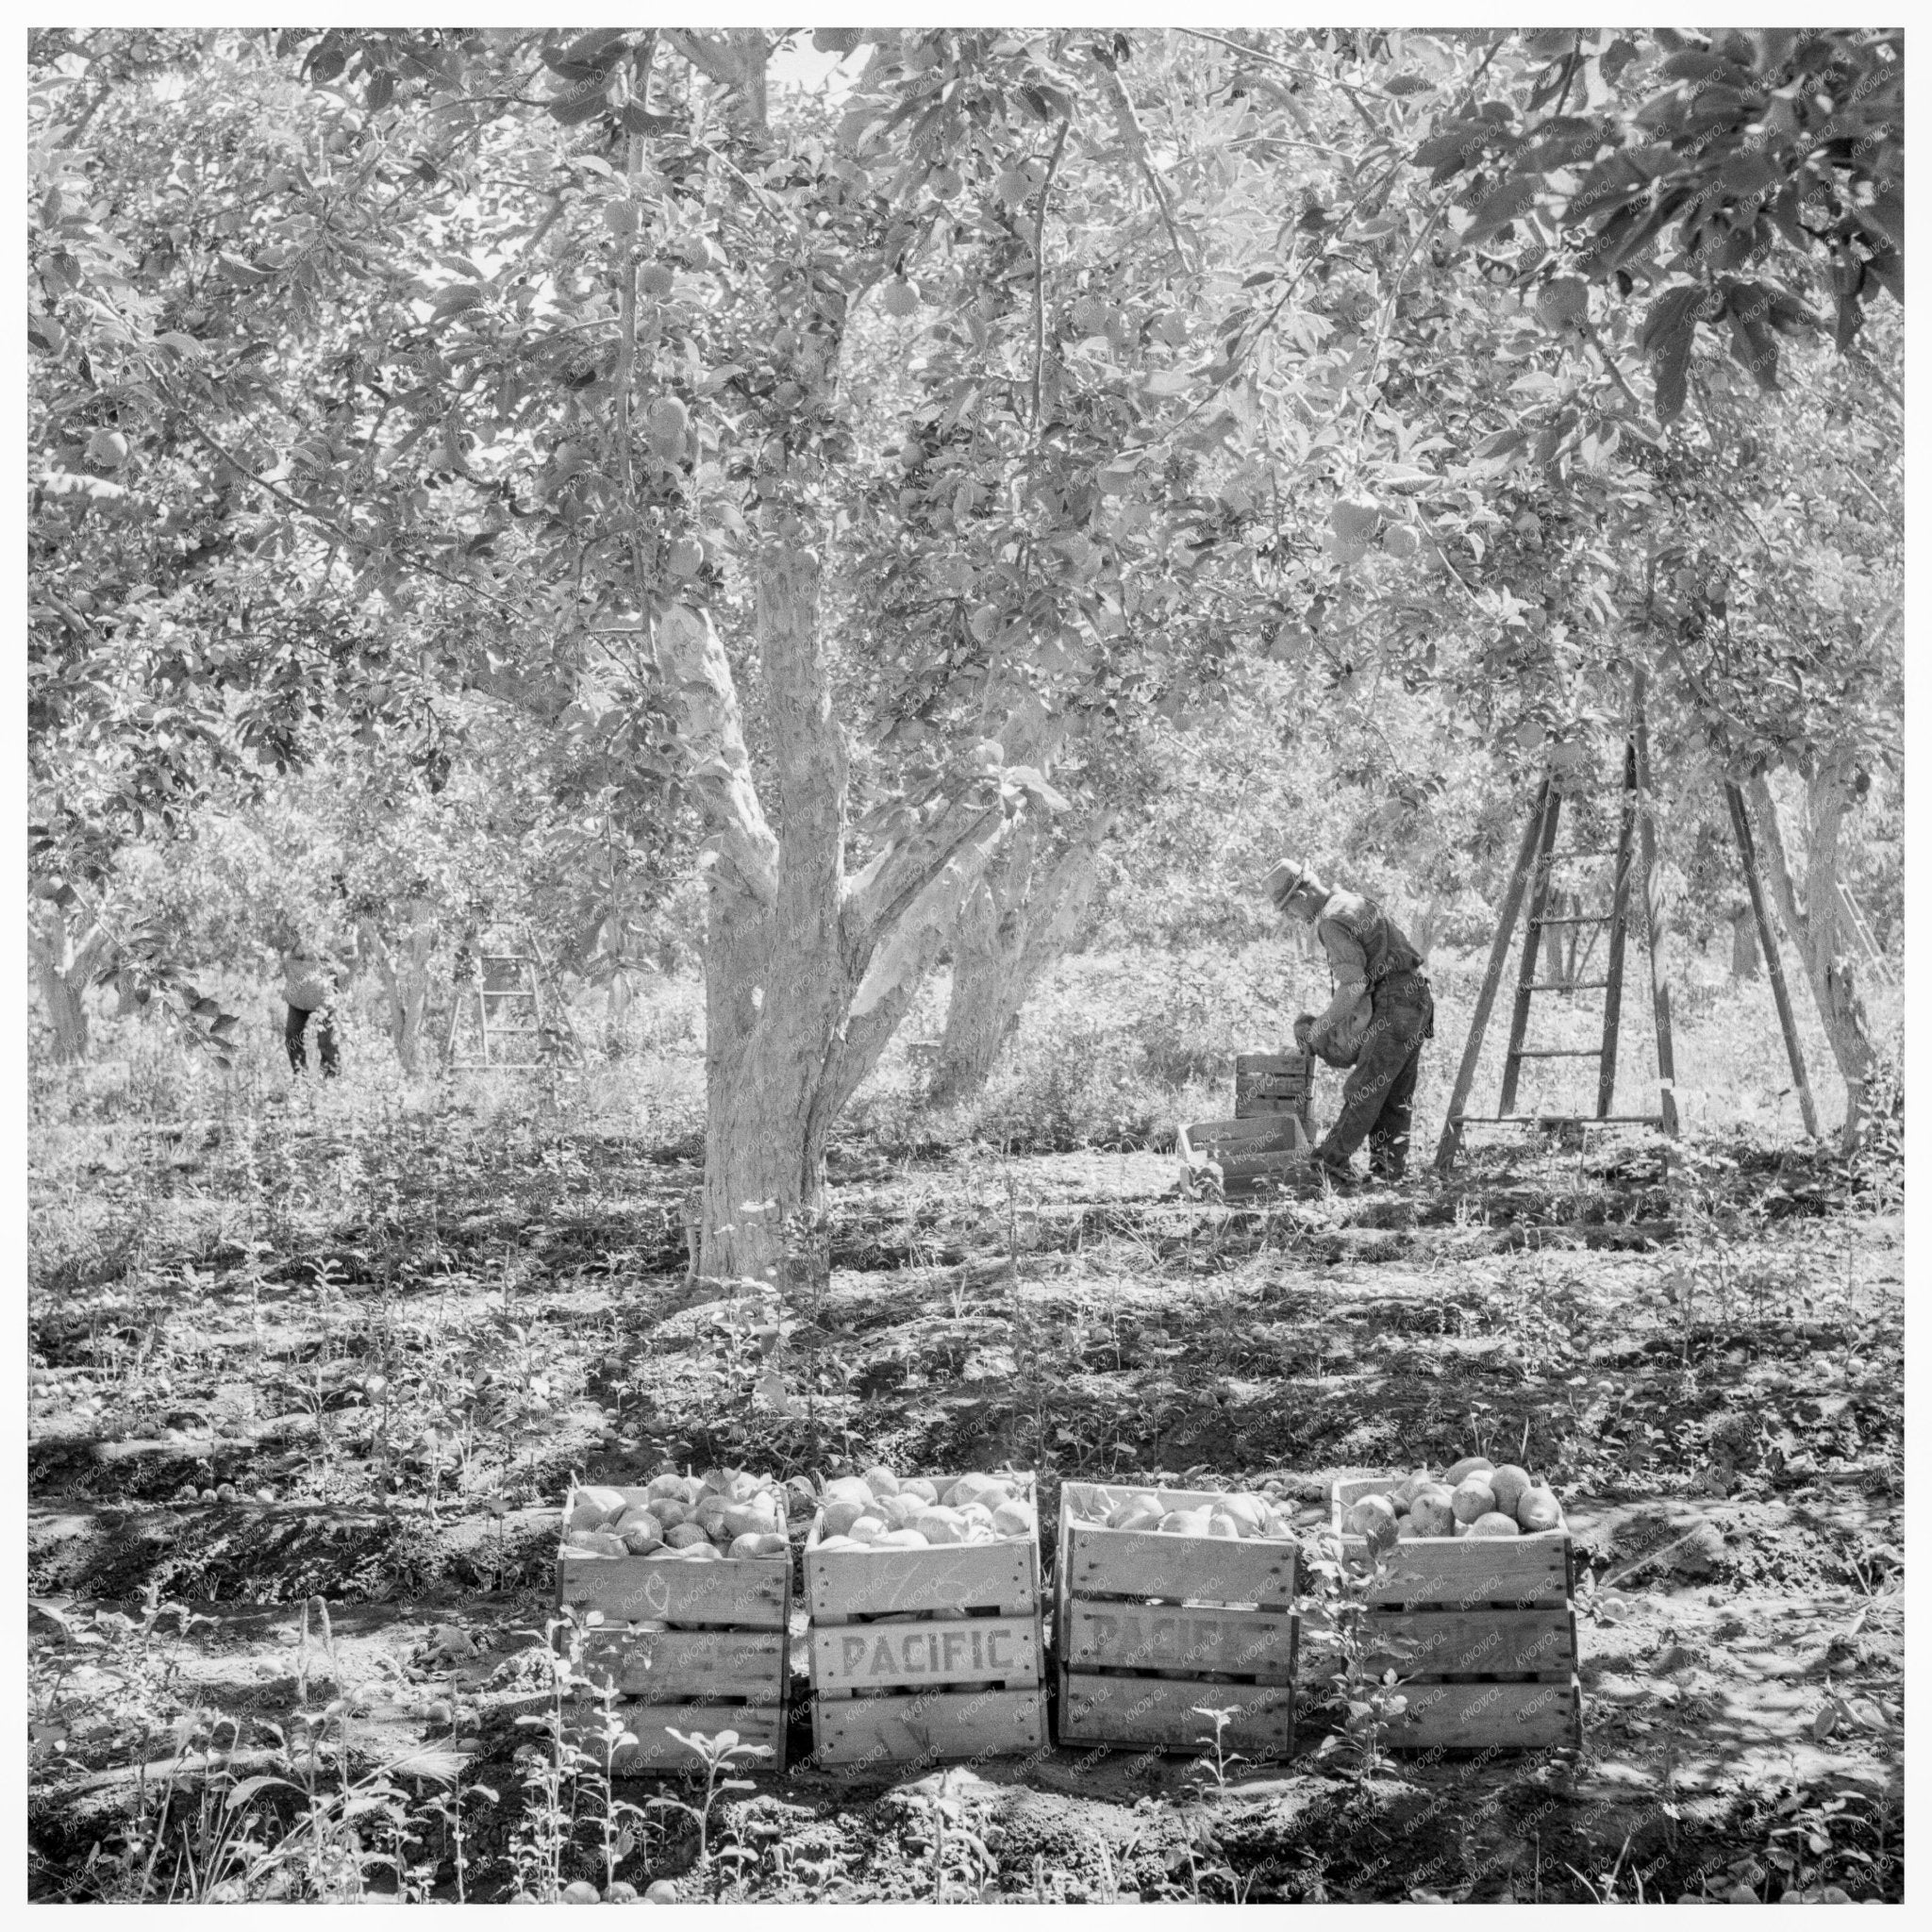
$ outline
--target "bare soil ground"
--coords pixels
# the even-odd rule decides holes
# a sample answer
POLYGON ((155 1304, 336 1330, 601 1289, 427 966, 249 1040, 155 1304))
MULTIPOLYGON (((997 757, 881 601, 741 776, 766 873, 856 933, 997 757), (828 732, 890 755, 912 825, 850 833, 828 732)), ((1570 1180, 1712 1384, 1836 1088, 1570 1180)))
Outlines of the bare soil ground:
MULTIPOLYGON (((206 1781, 284 1768, 304 1712, 339 1699, 350 1777, 400 1762, 388 1816, 421 1815, 454 1770, 463 1799, 466 1897, 507 1896, 529 1817, 527 1714, 542 1701, 558 1505, 572 1475, 637 1481, 667 1461, 826 1475, 882 1460, 902 1471, 1033 1468, 1050 1523, 1063 1477, 1281 1481, 1312 1532, 1331 1476, 1507 1451, 1556 1483, 1578 1541, 1584 1749, 1427 1758, 1320 1754, 1337 1721, 1317 1646, 1305 1646, 1297 1756, 1274 1766, 1074 1750, 851 1779, 811 1767, 802 1623, 795 1624, 792 1771, 757 1771, 713 1807, 705 1863, 688 1821, 654 1810, 619 1875, 735 1898, 1629 1899, 1842 1887, 1855 1897, 1903 1897, 1902 1236, 1892 1191, 1825 1158, 1740 1146, 1588 1156, 1521 1143, 1467 1158, 1450 1183, 1247 1207, 1184 1199, 1167 1155, 841 1148, 826 1218, 831 1273, 785 1302, 690 1282, 678 1208, 697 1151, 573 1127, 566 1117, 374 1116, 335 1096, 246 1118, 68 1124, 35 1138, 29 1450, 32 1890, 36 1897, 125 1896, 157 1833, 188 1834, 206 1781)), ((422 1886, 453 1895, 447 1821, 414 1848, 422 1886)), ((602 1876, 584 1801, 565 1875, 602 1876)), ((148 1895, 188 1885, 165 1857, 148 1895)), ((619 1781, 638 1805, 663 1786, 619 1781)))

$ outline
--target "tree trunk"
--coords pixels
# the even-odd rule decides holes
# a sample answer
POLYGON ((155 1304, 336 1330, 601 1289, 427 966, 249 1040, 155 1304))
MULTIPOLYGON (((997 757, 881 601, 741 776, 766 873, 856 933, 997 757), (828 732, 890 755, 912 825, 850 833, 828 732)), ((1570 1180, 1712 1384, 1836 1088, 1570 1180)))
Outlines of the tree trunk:
POLYGON ((420 1071, 424 1024, 429 989, 429 971, 436 937, 435 908, 429 900, 418 897, 405 901, 400 944, 392 948, 372 920, 364 919, 359 925, 360 951, 374 965, 384 994, 389 1033, 403 1070, 412 1075, 420 1071))
MULTIPOLYGON (((1572 977, 1564 949, 1566 938, 1574 931, 1574 927, 1551 925, 1543 928, 1544 978, 1556 986, 1568 986, 1572 977)), ((1561 918, 1574 913, 1576 895, 1558 890, 1549 894, 1548 913, 1551 918, 1561 918)))
POLYGON ((1094 820, 1037 886, 1033 879, 1038 840, 1035 821, 1022 822, 997 878, 984 876, 966 897, 954 935, 951 997, 930 1091, 934 1106, 953 1106, 980 1093, 1029 996, 1044 971, 1074 942, 1091 900, 1099 848, 1118 816, 1109 810, 1094 820))
POLYGON ((675 606, 658 625, 658 658, 682 707, 696 796, 710 832, 698 859, 708 888, 706 935, 708 1124, 698 1274, 785 1286, 788 1220, 808 1224, 822 1207, 824 1144, 833 1123, 889 1040, 958 905, 996 842, 1006 819, 996 785, 967 788, 849 881, 844 874, 846 767, 817 628, 818 572, 809 553, 774 545, 757 561, 758 625, 763 689, 782 819, 774 835, 754 787, 730 664, 708 619, 675 606))
POLYGON ((28 927, 29 952, 46 1018, 54 1034, 54 1058, 60 1062, 76 1062, 86 1058, 90 1038, 89 1015, 85 1002, 86 991, 101 975, 116 950, 110 938, 97 927, 76 943, 62 916, 51 907, 38 907, 28 927))
POLYGON ((1852 949, 1843 926, 1839 886, 1839 846, 1844 813, 1852 798, 1850 769, 1839 762, 1824 766, 1807 780, 1807 860, 1804 900, 1801 907, 1789 867, 1774 800, 1762 774, 1748 779, 1746 789, 1758 822, 1766 871, 1778 911, 1799 952, 1824 1027, 1848 1092, 1843 1135, 1848 1145, 1856 1141, 1864 1092, 1874 1060, 1863 1005, 1857 991, 1852 949))
POLYGON ((1732 926, 1732 945, 1731 973, 1733 977, 1742 979, 1757 979, 1760 973, 1759 954, 1749 905, 1735 909, 1730 916, 1732 926))

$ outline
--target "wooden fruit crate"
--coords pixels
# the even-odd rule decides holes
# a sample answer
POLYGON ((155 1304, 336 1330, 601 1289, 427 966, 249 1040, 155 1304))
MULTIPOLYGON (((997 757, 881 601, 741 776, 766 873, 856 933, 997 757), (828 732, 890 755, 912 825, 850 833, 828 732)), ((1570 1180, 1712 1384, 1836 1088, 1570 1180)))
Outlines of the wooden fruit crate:
MULTIPOLYGON (((815 1758, 825 1766, 853 1767, 1022 1753, 1046 1741, 1038 1536, 908 1550, 822 1550, 823 1510, 813 1522, 805 1551, 815 1758)), ((1034 1476, 1025 1472, 1022 1496, 1037 1507, 1034 1476)), ((941 1495, 958 1476, 933 1475, 941 1495)))
MULTIPOLYGON (((756 1768, 783 1769, 789 1696, 789 1627, 792 1574, 791 1554, 696 1561, 651 1557, 599 1557, 564 1546, 559 1549, 557 1600, 580 1621, 598 1619, 585 1634, 583 1669, 597 1684, 615 1682, 619 1692, 614 1707, 638 1740, 616 1751, 612 1768, 622 1773, 693 1764, 696 1758, 667 1731, 736 1731, 743 1743, 768 1746, 773 1754, 756 1768)), ((602 1720, 591 1690, 583 1690, 580 1734, 597 1735, 602 1720)), ((626 1502, 644 1502, 644 1489, 624 1488, 626 1502)))
MULTIPOLYGON (((1058 1673, 1058 1740, 1066 1744, 1141 1746, 1167 1752, 1198 1751, 1214 1728, 1197 1708, 1232 1708, 1223 1743, 1254 1760, 1291 1756, 1299 1621, 1293 1610, 1299 1555, 1295 1542, 1259 1539, 1230 1540, 1112 1529, 1077 1517, 1076 1508, 1091 1502, 1094 1485, 1068 1482, 1062 1485, 1056 1584, 1056 1645, 1058 1673)), ((1108 1488, 1143 1488, 1173 1509, 1213 1500, 1208 1492, 1110 1482, 1108 1488)))
POLYGON ((1209 1165, 1219 1166, 1224 1193, 1250 1191, 1257 1182, 1287 1179, 1306 1174, 1309 1139, 1299 1118, 1292 1113, 1268 1113, 1232 1120, 1219 1120, 1184 1124, 1178 1131, 1177 1145, 1184 1188, 1201 1185, 1209 1178, 1209 1165))
POLYGON ((1240 1119, 1289 1112, 1298 1119, 1306 1135, 1312 1136, 1310 1110, 1313 1056, 1306 1052, 1240 1055, 1235 1058, 1235 1116, 1240 1119))
MULTIPOLYGON (((1387 1574, 1369 1586, 1368 1666, 1378 1674, 1393 1667, 1407 1703, 1388 1741, 1395 1748, 1536 1748, 1581 1741, 1581 1704, 1574 1614, 1571 1599, 1572 1546, 1567 1525, 1511 1538, 1417 1538, 1401 1540, 1388 1552, 1387 1574)), ((1341 1531, 1348 1507, 1389 1479, 1353 1478, 1333 1485, 1332 1522, 1347 1559, 1367 1562, 1367 1540, 1341 1531)))

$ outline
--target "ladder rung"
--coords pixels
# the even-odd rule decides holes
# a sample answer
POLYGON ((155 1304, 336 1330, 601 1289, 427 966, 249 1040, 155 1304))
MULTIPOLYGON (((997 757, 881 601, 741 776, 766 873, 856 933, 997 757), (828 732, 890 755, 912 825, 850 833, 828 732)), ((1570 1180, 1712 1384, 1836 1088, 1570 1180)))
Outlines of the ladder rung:
POLYGON ((1600 1046, 1588 1049, 1519 1049, 1510 1057, 1518 1059, 1531 1058, 1539 1058, 1574 1057, 1578 1058, 1601 1057, 1604 1049, 1600 1046))
POLYGON ((1639 1124, 1661 1125, 1661 1116, 1653 1114, 1592 1116, 1543 1114, 1503 1114, 1495 1115, 1459 1114, 1448 1117, 1453 1124, 1639 1124))
POLYGON ((1602 848, 1580 848, 1550 854, 1551 863, 1561 859, 1575 858, 1584 858, 1615 855, 1619 848, 1615 846, 1602 848))
POLYGON ((1613 915, 1609 913, 1591 914, 1532 919, 1528 924, 1535 929, 1556 926, 1608 924, 1613 915))
POLYGON ((1527 990, 1532 991, 1576 991, 1607 989, 1610 983, 1607 978, 1594 981, 1553 981, 1532 982, 1527 990))

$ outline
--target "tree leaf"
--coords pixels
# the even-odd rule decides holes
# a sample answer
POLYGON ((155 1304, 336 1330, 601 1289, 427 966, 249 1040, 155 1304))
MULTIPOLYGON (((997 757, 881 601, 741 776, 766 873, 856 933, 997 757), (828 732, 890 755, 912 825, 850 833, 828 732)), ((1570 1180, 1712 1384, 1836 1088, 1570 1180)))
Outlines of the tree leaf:
POLYGON ((1539 176, 1513 176, 1487 195, 1459 239, 1463 246, 1472 247, 1493 238, 1506 226, 1527 213, 1534 208, 1542 178, 1539 176))
POLYGON ((1669 289, 1651 306, 1641 327, 1638 345, 1641 353, 1648 355, 1664 340, 1675 334, 1707 297, 1707 291, 1703 286, 1694 284, 1669 289))

